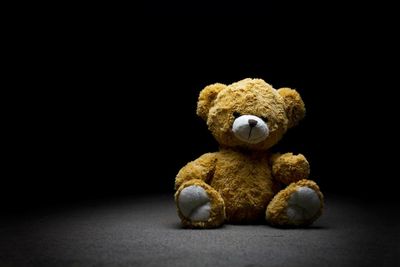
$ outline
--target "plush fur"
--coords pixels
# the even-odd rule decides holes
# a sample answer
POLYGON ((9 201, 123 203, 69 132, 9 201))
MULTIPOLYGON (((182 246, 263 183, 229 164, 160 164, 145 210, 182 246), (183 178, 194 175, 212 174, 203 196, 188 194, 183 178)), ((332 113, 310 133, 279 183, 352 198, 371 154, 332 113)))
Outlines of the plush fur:
POLYGON ((307 180, 310 170, 308 161, 302 154, 295 155, 291 153, 279 154, 271 154, 267 151, 280 140, 288 129, 298 124, 305 114, 305 106, 300 96, 294 89, 284 88, 277 90, 261 79, 245 79, 230 85, 224 85, 219 83, 208 86, 200 92, 197 109, 197 114, 206 121, 209 129, 220 145, 220 151, 212 153, 208 153, 189 163, 179 171, 175 181, 175 197, 177 205, 178 213, 184 226, 192 228, 209 228, 221 226, 224 222, 233 223, 255 223, 267 220, 271 225, 284 226, 300 226, 309 225, 321 215, 323 206, 323 196, 315 182, 307 180), (208 219, 194 220, 180 210, 179 204, 194 210, 205 208, 198 207, 196 197, 191 198, 186 195, 180 199, 180 193, 186 188, 192 186, 201 186, 209 196, 211 208, 208 219), (249 123, 247 131, 249 135, 247 142, 243 134, 239 139, 232 129, 235 120, 242 122, 244 118, 253 118, 257 116, 255 120, 248 119, 249 123), (261 138, 258 143, 254 143, 251 134, 261 119, 268 127, 267 138, 261 138))

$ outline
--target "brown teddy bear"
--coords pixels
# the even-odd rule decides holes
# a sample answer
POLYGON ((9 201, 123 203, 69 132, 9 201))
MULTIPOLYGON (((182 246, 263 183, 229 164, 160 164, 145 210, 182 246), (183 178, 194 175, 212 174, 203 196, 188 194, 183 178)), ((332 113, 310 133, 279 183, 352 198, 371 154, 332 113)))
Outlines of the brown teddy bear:
POLYGON ((178 213, 184 226, 191 228, 209 228, 218 227, 225 223, 258 223, 265 219, 270 225, 283 226, 302 226, 309 225, 321 215, 323 207, 323 195, 315 182, 307 179, 310 171, 308 162, 302 154, 272 154, 267 151, 280 140, 288 129, 296 125, 305 116, 305 106, 300 96, 295 90, 288 88, 276 89, 261 79, 245 79, 230 85, 217 83, 206 87, 200 92, 197 109, 197 114, 206 121, 209 129, 220 145, 220 151, 212 153, 207 153, 183 167, 177 175, 175 182, 175 197, 178 213))

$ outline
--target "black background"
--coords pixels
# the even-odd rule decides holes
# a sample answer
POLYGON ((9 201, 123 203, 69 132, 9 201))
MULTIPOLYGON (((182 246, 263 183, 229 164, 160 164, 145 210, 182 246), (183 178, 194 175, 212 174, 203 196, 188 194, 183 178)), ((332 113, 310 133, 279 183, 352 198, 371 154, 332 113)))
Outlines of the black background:
POLYGON ((397 52, 389 16, 377 21, 372 10, 350 9, 345 6, 316 7, 318 11, 301 12, 294 6, 275 9, 267 7, 227 10, 219 9, 211 14, 203 14, 204 9, 194 8, 185 13, 173 8, 169 17, 161 6, 151 17, 137 18, 134 13, 122 14, 90 12, 75 16, 54 14, 54 18, 45 20, 36 25, 24 24, 15 45, 14 59, 9 69, 14 73, 10 107, 6 109, 4 131, 9 134, 3 141, 6 146, 2 182, 2 204, 12 210, 107 197, 162 193, 172 193, 175 175, 183 165, 204 153, 217 150, 218 146, 207 129, 206 125, 195 113, 198 94, 203 87, 214 82, 231 83, 247 77, 261 78, 276 87, 293 87, 301 93, 307 109, 306 119, 297 127, 288 132, 275 150, 303 153, 311 163, 311 178, 317 181, 324 192, 356 196, 365 199, 394 197, 394 184, 397 177, 390 172, 396 165, 396 158, 385 151, 396 151, 395 113, 397 108, 395 70, 389 65, 396 61, 397 52))

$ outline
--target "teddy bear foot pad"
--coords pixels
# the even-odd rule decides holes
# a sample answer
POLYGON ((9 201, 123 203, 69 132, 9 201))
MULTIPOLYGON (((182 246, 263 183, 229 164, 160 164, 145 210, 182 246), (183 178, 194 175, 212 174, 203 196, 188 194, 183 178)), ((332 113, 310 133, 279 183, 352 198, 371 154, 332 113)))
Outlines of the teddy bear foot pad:
POLYGON ((321 204, 320 200, 317 194, 313 189, 306 187, 299 187, 290 197, 288 201, 288 205, 286 209, 286 216, 288 217, 289 221, 295 224, 301 224, 301 223, 309 220, 319 211, 321 204))
POLYGON ((211 207, 210 200, 206 191, 200 186, 193 185, 185 188, 181 191, 179 196, 178 203, 181 212, 183 216, 192 221, 207 221, 210 216, 211 207))
POLYGON ((296 183, 293 183, 276 195, 267 207, 266 218, 268 222, 274 225, 289 226, 305 226, 310 224, 316 220, 321 215, 323 206, 323 196, 315 182, 308 180, 302 180, 296 183))
POLYGON ((221 226, 225 220, 225 206, 224 201, 219 193, 205 182, 197 180, 191 180, 182 184, 177 191, 175 195, 175 199, 177 206, 177 210, 182 223, 185 228, 215 228, 221 226))

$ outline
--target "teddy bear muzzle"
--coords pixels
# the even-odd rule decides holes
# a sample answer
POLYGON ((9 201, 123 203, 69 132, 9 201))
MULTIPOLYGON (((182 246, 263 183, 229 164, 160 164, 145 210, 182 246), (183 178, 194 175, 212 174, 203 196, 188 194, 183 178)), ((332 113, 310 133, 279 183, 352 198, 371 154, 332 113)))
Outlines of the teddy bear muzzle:
POLYGON ((269 133, 269 129, 267 123, 260 118, 256 116, 252 115, 243 115, 235 119, 232 126, 232 132, 234 133, 235 137, 242 141, 250 144, 254 144, 259 143, 263 141, 268 137, 269 133))

